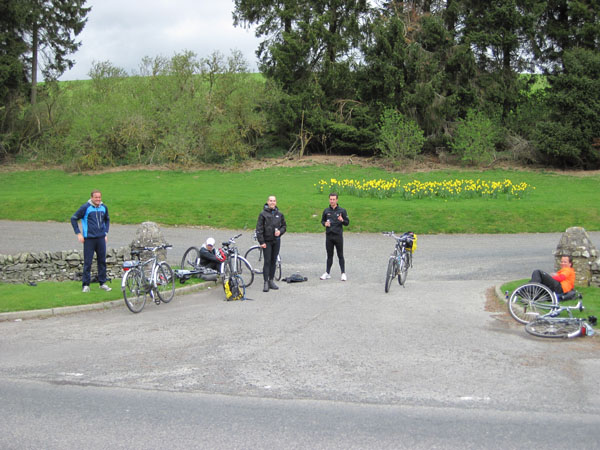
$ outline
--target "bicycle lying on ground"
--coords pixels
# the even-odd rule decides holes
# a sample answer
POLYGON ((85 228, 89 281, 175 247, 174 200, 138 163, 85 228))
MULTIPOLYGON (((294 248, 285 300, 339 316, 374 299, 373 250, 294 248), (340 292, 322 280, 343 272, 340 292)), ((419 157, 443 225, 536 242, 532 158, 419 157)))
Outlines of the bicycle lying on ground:
POLYGON ((529 282, 515 289, 509 298, 507 290, 505 294, 510 315, 520 323, 525 324, 525 330, 534 336, 552 338, 571 338, 579 336, 593 335, 594 331, 590 324, 596 324, 596 317, 590 316, 586 319, 573 317, 573 310, 583 311, 582 294, 574 290, 564 294, 557 294, 545 285, 533 282, 529 282), (558 302, 573 300, 579 300, 575 306, 563 306, 558 302), (567 312, 568 317, 558 317, 562 312, 567 312))
POLYGON ((163 249, 168 249, 173 247, 170 245, 162 245, 155 247, 145 247, 140 250, 132 250, 131 255, 134 260, 124 262, 123 267, 124 273, 121 286, 125 303, 132 313, 138 313, 144 308, 148 295, 152 298, 158 306, 162 300, 163 303, 168 303, 173 299, 175 288, 175 277, 173 271, 167 262, 163 261, 158 261, 157 251, 163 249), (152 257, 144 261, 140 261, 140 255, 142 251, 148 251, 152 252, 152 257))
MULTIPOLYGON (((263 274, 264 258, 264 250, 258 243, 246 251, 244 257, 251 265, 253 269, 255 274, 263 274)), ((281 260, 280 255, 278 254, 276 263, 275 278, 278 282, 280 280, 282 275, 281 260)), ((253 235, 253 240, 257 241, 256 229, 253 235)))
POLYGON ((394 231, 389 232, 383 232, 384 235, 393 237, 396 241, 396 243, 393 251, 389 258, 386 275, 385 284, 385 292, 388 293, 392 280, 397 277, 400 285, 404 286, 407 276, 408 270, 412 265, 412 260, 413 252, 416 248, 416 244, 417 236, 412 232, 407 232, 399 236, 395 235, 394 231))

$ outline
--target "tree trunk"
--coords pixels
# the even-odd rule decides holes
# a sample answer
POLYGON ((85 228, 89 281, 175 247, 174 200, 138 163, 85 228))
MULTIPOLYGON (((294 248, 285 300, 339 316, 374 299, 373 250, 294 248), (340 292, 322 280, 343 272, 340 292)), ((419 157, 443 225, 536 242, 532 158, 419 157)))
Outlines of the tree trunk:
POLYGON ((37 23, 33 25, 32 36, 32 52, 31 75, 31 103, 32 105, 36 103, 37 85, 38 58, 38 32, 39 28, 37 23))

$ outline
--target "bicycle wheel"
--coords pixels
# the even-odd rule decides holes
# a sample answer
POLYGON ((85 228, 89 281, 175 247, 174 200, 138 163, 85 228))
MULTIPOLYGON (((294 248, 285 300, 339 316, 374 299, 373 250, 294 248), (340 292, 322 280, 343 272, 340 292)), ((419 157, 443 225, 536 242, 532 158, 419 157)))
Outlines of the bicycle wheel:
POLYGON ((514 290, 509 299, 508 304, 509 312, 514 319, 523 324, 526 324, 549 311, 556 306, 556 297, 549 288, 544 285, 537 283, 527 283, 514 290))
POLYGON ((196 247, 191 247, 187 249, 182 258, 180 268, 184 270, 196 270, 200 265, 200 250, 196 247))
POLYGON ((278 281, 280 281, 282 276, 282 272, 281 259, 279 255, 278 254, 277 258, 275 274, 275 279, 278 281))
POLYGON ((400 266, 398 270, 399 274, 398 275, 398 281, 400 285, 404 286, 407 277, 407 273, 409 268, 409 263, 407 255, 407 253, 403 253, 400 262, 400 266))
POLYGON ((225 290, 225 284, 227 280, 231 277, 231 272, 230 261, 228 260, 221 264, 220 277, 221 275, 221 281, 223 285, 223 286, 225 290))
POLYGON ((254 279, 254 273, 253 268, 249 262, 244 258, 238 255, 237 260, 237 266, 236 270, 238 275, 244 280, 245 287, 249 287, 253 283, 254 279))
POLYGON ((392 255, 389 259, 386 275, 385 284, 385 292, 388 293, 389 291, 390 286, 393 279, 396 275, 396 260, 394 256, 392 255))
POLYGON ((175 279, 173 271, 169 265, 169 264, 165 262, 161 262, 156 270, 156 276, 155 280, 156 284, 156 291, 161 301, 165 303, 169 303, 174 296, 175 286, 175 279))
POLYGON ((252 247, 245 253, 244 257, 250 264, 255 274, 263 274, 263 266, 264 262, 263 255, 263 248, 257 245, 252 247))
POLYGON ((141 268, 135 267, 125 273, 122 282, 122 290, 125 303, 129 310, 134 313, 139 313, 145 306, 147 295, 148 295, 144 284, 144 276, 141 268))
POLYGON ((525 330, 529 333, 537 337, 554 338, 571 338, 579 336, 583 325, 581 319, 575 318, 549 318, 540 317, 525 325, 525 330))

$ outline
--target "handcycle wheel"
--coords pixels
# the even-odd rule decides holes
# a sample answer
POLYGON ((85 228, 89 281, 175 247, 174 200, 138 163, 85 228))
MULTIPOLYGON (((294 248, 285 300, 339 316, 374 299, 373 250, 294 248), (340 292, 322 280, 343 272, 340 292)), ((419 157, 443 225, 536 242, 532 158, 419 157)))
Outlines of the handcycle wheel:
POLYGON ((146 302, 147 294, 144 282, 144 275, 141 268, 135 267, 125 273, 122 283, 122 290, 125 303, 129 310, 134 313, 139 313, 144 307, 146 302))
POLYGON ((172 300, 174 296, 175 286, 175 277, 173 271, 169 265, 169 264, 165 262, 161 262, 156 271, 156 288, 158 296, 163 303, 168 303, 172 300))
POLYGON ((395 272, 396 270, 396 258, 392 255, 389 259, 386 275, 385 284, 385 292, 388 293, 392 281, 396 274, 395 272))
POLYGON ((534 336, 548 338, 572 338, 581 335, 581 331, 583 324, 581 319, 575 318, 559 318, 541 317, 530 322, 525 325, 525 330, 534 336))
POLYGON ((180 268, 184 270, 195 270, 199 267, 200 263, 200 250, 196 247, 191 247, 186 250, 183 256, 181 261, 180 268))
POLYGON ((245 287, 249 287, 253 283, 254 279, 254 272, 252 267, 250 263, 244 258, 238 255, 237 260, 237 266, 236 270, 238 275, 244 280, 245 287))
POLYGON ((250 264, 255 274, 263 274, 263 266, 264 262, 263 257, 263 248, 257 245, 252 247, 245 253, 244 257, 250 264))
POLYGON ((537 283, 527 283, 514 290, 509 299, 508 304, 509 312, 514 319, 523 324, 531 322, 540 316, 550 311, 553 307, 557 306, 557 302, 556 297, 553 293, 547 286, 537 283))
POLYGON ((278 253, 276 264, 275 275, 275 279, 278 281, 280 281, 282 276, 282 270, 281 259, 278 253))
POLYGON ((400 262, 400 266, 398 270, 399 274, 398 275, 398 281, 400 285, 404 286, 406 281, 408 269, 409 269, 409 263, 408 258, 406 253, 403 253, 400 262))

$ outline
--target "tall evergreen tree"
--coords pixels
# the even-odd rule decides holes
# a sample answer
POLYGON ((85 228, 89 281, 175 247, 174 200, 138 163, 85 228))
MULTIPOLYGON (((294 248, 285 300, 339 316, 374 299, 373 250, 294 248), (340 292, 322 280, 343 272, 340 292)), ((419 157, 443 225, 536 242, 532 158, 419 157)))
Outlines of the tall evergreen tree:
POLYGON ((532 70, 532 62, 529 55, 542 2, 538 0, 493 0, 489 2, 483 2, 479 0, 462 0, 460 13, 461 21, 461 40, 473 48, 478 62, 478 66, 484 77, 481 79, 489 101, 500 105, 503 119, 507 116, 516 104, 519 86, 518 75, 522 72, 532 70))
POLYGON ((235 9, 233 16, 235 25, 256 25, 256 35, 264 38, 257 52, 261 62, 261 71, 272 81, 279 85, 287 97, 286 111, 278 110, 273 117, 284 131, 282 137, 288 141, 301 129, 310 129, 311 133, 320 138, 312 140, 314 145, 326 150, 328 145, 328 124, 341 99, 353 94, 353 83, 349 81, 351 77, 350 64, 360 38, 360 23, 369 8, 366 0, 234 0, 235 9))
POLYGON ((24 2, 28 10, 26 21, 23 27, 23 34, 29 46, 29 54, 25 58, 30 72, 31 92, 31 103, 36 103, 37 83, 37 76, 41 54, 43 61, 41 71, 45 79, 49 80, 56 79, 74 64, 73 60, 68 57, 79 48, 80 44, 76 39, 87 21, 86 17, 91 8, 85 8, 86 0, 11 0, 24 2))
POLYGON ((580 48, 596 51, 600 51, 600 0, 547 0, 537 26, 539 30, 536 41, 536 54, 541 65, 551 71, 554 67, 563 65, 562 56, 564 52, 571 49, 580 48))
POLYGON ((0 3, 0 101, 5 107, 7 99, 11 95, 20 92, 26 83, 25 70, 21 56, 27 52, 27 45, 21 33, 25 20, 26 10, 21 2, 2 0, 0 3))
POLYGON ((545 162, 562 168, 575 167, 587 169, 600 169, 600 156, 599 152, 600 142, 600 52, 587 49, 577 48, 570 50, 566 50, 562 55, 564 69, 548 77, 550 84, 545 100, 549 114, 548 119, 538 123, 534 139, 537 149, 544 155, 545 162))

